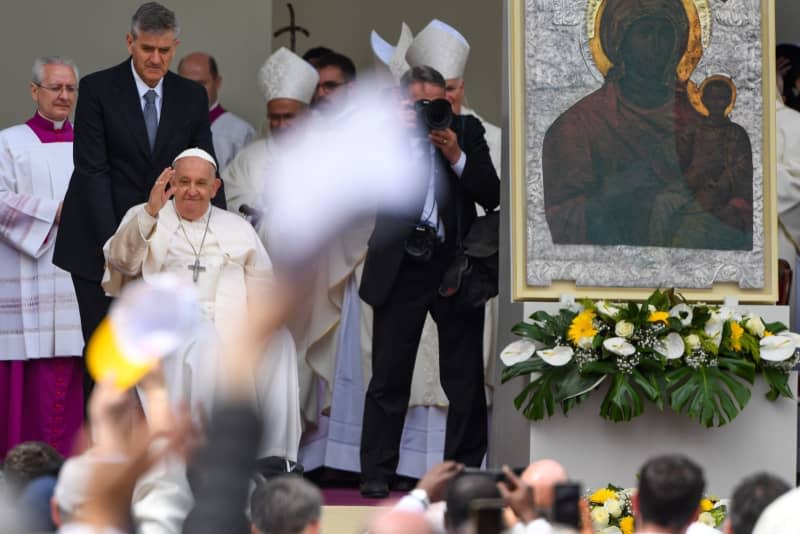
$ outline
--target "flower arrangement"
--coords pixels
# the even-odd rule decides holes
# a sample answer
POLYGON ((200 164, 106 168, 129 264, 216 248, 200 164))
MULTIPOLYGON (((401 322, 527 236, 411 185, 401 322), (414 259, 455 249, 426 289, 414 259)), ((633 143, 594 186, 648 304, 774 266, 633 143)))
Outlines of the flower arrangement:
MULTIPOLYGON (((633 534, 635 523, 632 504, 633 489, 624 489, 610 484, 594 492, 588 498, 591 518, 595 531, 601 534, 633 534)), ((700 513, 697 522, 713 528, 721 527, 726 518, 727 508, 725 503, 714 497, 704 497, 700 503, 700 513)))
POLYGON ((517 376, 532 376, 531 380, 515 400, 515 405, 530 420, 539 420, 553 416, 557 404, 564 414, 584 400, 604 382, 609 381, 608 391, 601 405, 601 416, 612 421, 627 421, 643 413, 646 399, 662 410, 666 405, 678 413, 685 413, 706 427, 721 426, 733 420, 751 398, 750 387, 759 373, 769 385, 767 399, 794 398, 788 384, 789 372, 797 363, 800 335, 789 332, 782 323, 766 323, 756 315, 740 315, 728 307, 703 304, 690 304, 672 290, 655 290, 645 303, 627 302, 585 301, 573 308, 562 308, 555 316, 540 310, 533 314, 530 321, 514 325, 513 332, 522 337, 504 349, 500 357, 506 366, 502 375, 503 383, 517 376))

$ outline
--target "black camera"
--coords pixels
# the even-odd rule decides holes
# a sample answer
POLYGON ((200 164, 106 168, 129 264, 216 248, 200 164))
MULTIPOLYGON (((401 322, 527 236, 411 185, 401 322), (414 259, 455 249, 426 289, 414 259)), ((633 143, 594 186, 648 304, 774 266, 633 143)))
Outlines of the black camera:
POLYGON ((445 130, 449 128, 453 120, 453 114, 450 102, 442 98, 433 100, 423 99, 419 100, 414 103, 414 109, 417 115, 419 123, 428 130, 445 130))

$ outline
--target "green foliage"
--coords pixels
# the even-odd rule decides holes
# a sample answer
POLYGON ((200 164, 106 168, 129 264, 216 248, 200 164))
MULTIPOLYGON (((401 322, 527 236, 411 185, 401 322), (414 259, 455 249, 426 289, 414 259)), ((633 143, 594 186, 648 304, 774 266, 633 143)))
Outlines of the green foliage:
MULTIPOLYGON (((769 386, 767 399, 794 398, 789 383, 788 365, 777 366, 760 359, 760 339, 745 330, 734 344, 730 320, 724 322, 719 343, 704 333, 705 326, 717 308, 705 305, 693 305, 691 325, 684 326, 678 318, 670 317, 666 326, 654 331, 649 320, 651 305, 659 311, 668 311, 685 300, 672 290, 654 292, 645 303, 608 303, 620 310, 616 319, 598 313, 597 318, 609 327, 594 336, 590 348, 583 351, 575 347, 583 360, 575 357, 564 366, 553 367, 537 355, 504 369, 501 376, 503 383, 518 377, 532 377, 515 400, 515 405, 528 419, 539 420, 553 416, 558 407, 565 414, 585 400, 602 382, 609 387, 601 403, 600 416, 613 421, 628 421, 642 414, 649 401, 659 409, 666 407, 690 417, 706 427, 721 426, 733 420, 747 404, 751 395, 750 387, 759 373, 769 386), (682 358, 668 360, 643 342, 648 335, 661 339, 673 332, 683 336, 698 335, 702 351, 690 353, 689 349, 682 358), (626 357, 618 356, 603 346, 604 340, 614 336, 615 321, 630 321, 637 329, 636 337, 627 340, 638 348, 632 368, 626 357)), ((547 350, 558 344, 569 345, 567 333, 578 312, 562 308, 556 315, 539 311, 530 316, 531 322, 520 322, 512 328, 515 334, 537 341, 547 350)), ((768 323, 765 329, 776 334, 786 329, 782 323, 768 323)), ((582 308, 596 310, 595 302, 585 301, 582 308)))

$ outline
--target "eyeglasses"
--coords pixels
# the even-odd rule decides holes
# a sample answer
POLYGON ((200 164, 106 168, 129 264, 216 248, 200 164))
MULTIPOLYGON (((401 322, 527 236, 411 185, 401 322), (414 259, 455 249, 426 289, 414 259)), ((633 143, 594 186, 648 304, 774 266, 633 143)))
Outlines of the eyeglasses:
POLYGON ((331 92, 344 85, 348 82, 325 81, 327 82, 320 83, 317 87, 322 89, 326 92, 331 92))
POLYGON ((61 94, 64 90, 69 95, 74 95, 77 91, 77 87, 73 85, 43 85, 38 83, 34 83, 39 87, 55 94, 61 94))

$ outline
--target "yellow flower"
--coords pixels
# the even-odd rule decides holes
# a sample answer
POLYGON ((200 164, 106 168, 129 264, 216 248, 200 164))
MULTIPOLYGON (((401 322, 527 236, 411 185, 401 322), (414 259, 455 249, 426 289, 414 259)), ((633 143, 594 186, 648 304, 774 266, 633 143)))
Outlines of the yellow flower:
POLYGON ((665 311, 654 311, 650 313, 647 321, 653 323, 658 322, 662 322, 668 326, 669 312, 665 311))
POLYGON ((744 329, 736 322, 730 322, 731 342, 731 347, 733 350, 740 351, 742 350, 741 341, 742 336, 744 333, 744 329))
POLYGON ((573 344, 577 345, 584 338, 592 338, 597 334, 597 330, 593 326, 593 321, 595 317, 595 312, 591 310, 585 310, 577 315, 573 320, 568 329, 568 338, 573 344))
POLYGON ((769 337, 773 335, 773 333, 765 329, 763 337, 765 337, 763 338, 769 337))
POLYGON ((700 502, 700 508, 702 512, 707 512, 711 510, 714 506, 713 502, 709 499, 705 498, 707 499, 702 499, 700 502))
POLYGON ((589 499, 591 503, 604 504, 608 500, 617 497, 616 492, 607 488, 603 488, 596 491, 595 493, 591 495, 589 499))
POLYGON ((634 518, 631 516, 624 516, 619 522, 619 527, 623 534, 633 534, 634 530, 634 518))

